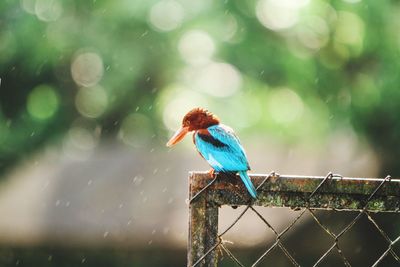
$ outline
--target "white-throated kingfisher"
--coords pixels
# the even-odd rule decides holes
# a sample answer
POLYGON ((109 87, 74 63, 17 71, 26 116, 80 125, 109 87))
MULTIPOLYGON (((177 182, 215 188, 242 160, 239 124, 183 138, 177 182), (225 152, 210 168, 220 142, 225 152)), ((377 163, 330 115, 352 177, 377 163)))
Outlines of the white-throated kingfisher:
POLYGON ((243 148, 238 138, 230 127, 221 124, 218 118, 207 110, 200 108, 194 108, 185 115, 183 119, 181 128, 173 135, 166 145, 170 147, 174 145, 183 139, 187 133, 194 132, 193 137, 193 141, 199 153, 209 164, 212 168, 210 172, 213 176, 214 171, 226 173, 237 172, 241 178, 250 195, 254 198, 257 198, 256 190, 247 173, 250 168, 243 148))

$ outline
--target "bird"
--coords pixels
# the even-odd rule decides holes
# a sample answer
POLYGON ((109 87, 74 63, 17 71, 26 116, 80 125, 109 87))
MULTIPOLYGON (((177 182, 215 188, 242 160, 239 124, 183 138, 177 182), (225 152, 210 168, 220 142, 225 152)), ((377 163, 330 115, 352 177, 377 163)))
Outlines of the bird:
POLYGON ((165 146, 172 147, 183 139, 189 133, 193 132, 193 141, 199 153, 208 163, 211 167, 210 173, 213 177, 215 172, 228 173, 238 173, 251 197, 257 199, 257 192, 247 173, 250 169, 246 154, 238 138, 234 132, 230 127, 220 123, 219 118, 204 108, 197 107, 189 111, 183 118, 181 126, 169 140, 165 146))

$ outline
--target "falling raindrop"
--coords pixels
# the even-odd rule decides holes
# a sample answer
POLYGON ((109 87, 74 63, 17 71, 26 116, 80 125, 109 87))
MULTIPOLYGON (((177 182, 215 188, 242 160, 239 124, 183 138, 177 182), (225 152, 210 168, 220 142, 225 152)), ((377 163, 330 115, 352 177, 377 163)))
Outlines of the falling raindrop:
POLYGON ((47 181, 43 184, 43 186, 42 190, 46 189, 49 185, 49 183, 51 182, 47 181))
POLYGON ((147 35, 148 34, 148 30, 145 30, 141 35, 140 37, 142 38, 143 37, 147 35))
POLYGON ((105 233, 104 231, 103 237, 106 238, 109 234, 109 232, 107 230, 105 233))
POLYGON ((87 184, 88 184, 89 187, 92 183, 92 180, 89 180, 87 184))
POLYGON ((136 186, 140 185, 144 179, 145 178, 139 175, 137 176, 135 176, 132 181, 132 183, 136 186))

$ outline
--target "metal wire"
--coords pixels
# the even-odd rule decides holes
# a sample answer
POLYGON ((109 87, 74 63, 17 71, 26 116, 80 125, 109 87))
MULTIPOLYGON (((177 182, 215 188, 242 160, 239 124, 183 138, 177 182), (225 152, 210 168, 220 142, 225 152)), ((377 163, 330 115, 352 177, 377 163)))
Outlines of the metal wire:
MULTIPOLYGON (((238 266, 244 267, 245 266, 227 247, 222 237, 250 210, 256 214, 257 216, 275 236, 275 242, 258 258, 254 262, 251 266, 255 267, 261 264, 270 254, 274 249, 280 249, 293 266, 299 267, 301 266, 291 252, 287 249, 282 241, 282 237, 308 212, 320 228, 332 239, 333 243, 318 259, 312 266, 319 266, 336 249, 345 266, 349 267, 352 266, 339 244, 340 238, 345 234, 365 215, 368 219, 388 244, 387 248, 375 262, 372 266, 378 266, 389 253, 400 265, 400 258, 393 249, 393 246, 400 241, 400 236, 392 241, 382 228, 379 225, 368 210, 368 206, 370 202, 377 194, 383 186, 391 181, 391 177, 389 176, 382 180, 374 190, 370 193, 361 209, 355 210, 359 213, 337 234, 333 233, 318 217, 315 211, 315 205, 310 209, 310 202, 318 191, 333 178, 341 178, 343 176, 329 172, 325 177, 306 198, 306 207, 301 209, 300 213, 293 219, 283 231, 278 232, 259 211, 258 212, 252 204, 248 204, 245 208, 227 228, 218 234, 218 242, 213 246, 191 266, 195 267, 204 262, 205 257, 218 248, 227 255, 230 260, 238 266)), ((257 186, 257 191, 272 177, 279 177, 279 174, 272 172, 257 186)))

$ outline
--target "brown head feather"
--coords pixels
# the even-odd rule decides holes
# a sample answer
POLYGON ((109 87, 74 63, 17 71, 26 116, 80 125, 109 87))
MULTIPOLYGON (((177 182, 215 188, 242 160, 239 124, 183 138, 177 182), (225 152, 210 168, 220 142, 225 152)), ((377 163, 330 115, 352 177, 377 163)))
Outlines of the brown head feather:
POLYGON ((216 125, 220 123, 219 118, 207 110, 202 108, 194 108, 185 115, 182 122, 182 126, 184 127, 188 127, 189 131, 193 131, 203 129, 205 129, 213 125, 216 125))

